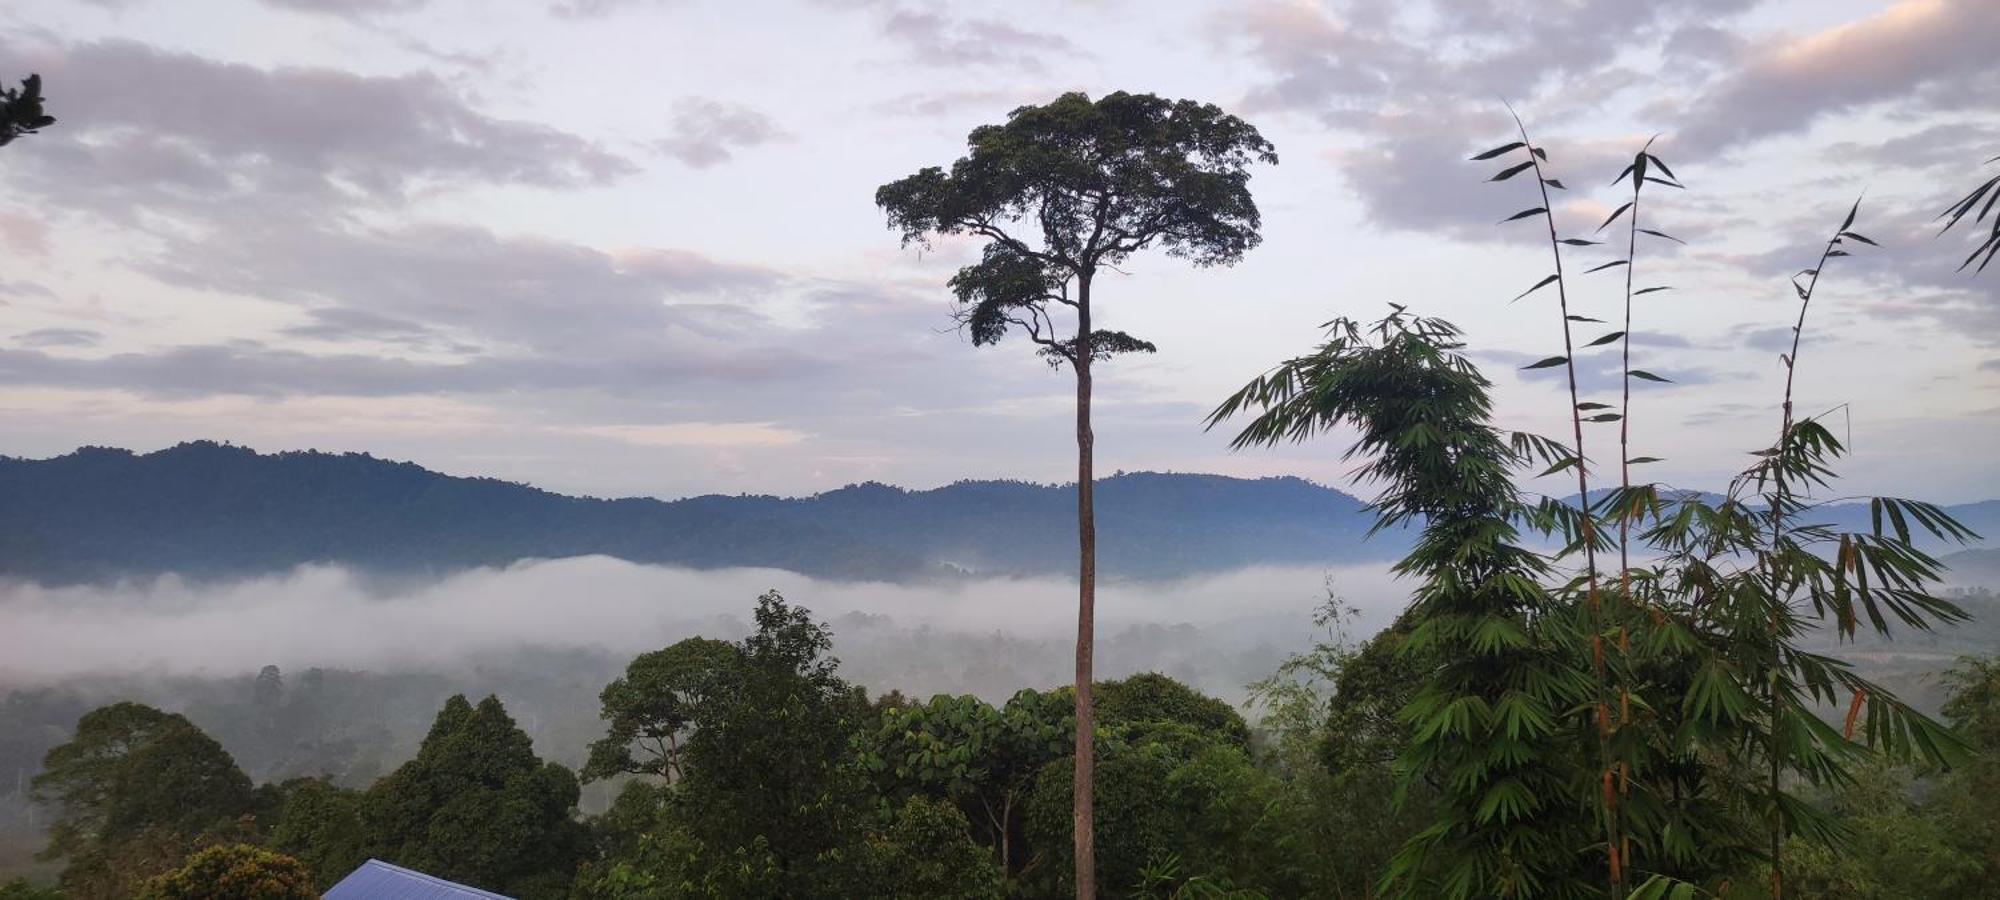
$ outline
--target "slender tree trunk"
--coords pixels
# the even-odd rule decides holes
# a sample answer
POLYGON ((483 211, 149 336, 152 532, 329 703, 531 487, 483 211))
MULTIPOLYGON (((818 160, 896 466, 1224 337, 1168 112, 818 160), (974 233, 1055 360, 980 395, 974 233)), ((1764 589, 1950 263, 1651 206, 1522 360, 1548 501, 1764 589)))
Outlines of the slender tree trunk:
POLYGON ((1615 783, 1616 766, 1611 743, 1616 724, 1612 718, 1604 636, 1604 615, 1596 550, 1597 531, 1593 519, 1589 488, 1575 354, 1560 243, 1553 216, 1546 173, 1524 126, 1520 125, 1521 142, 1528 146, 1530 160, 1543 203, 1542 216, 1545 222, 1555 268, 1555 281, 1562 317, 1565 370, 1567 375, 1579 496, 1582 542, 1586 562, 1588 619, 1590 624, 1595 697, 1594 712, 1601 770, 1601 806, 1604 821, 1610 897, 1622 900, 1627 894, 1623 862, 1623 813, 1615 783))
POLYGON ((1781 687, 1783 613, 1789 594, 1788 575, 1777 566, 1789 491, 1783 460, 1795 420, 1793 398, 1796 371, 1804 325, 1819 275, 1827 264, 1839 238, 1838 232, 1827 244, 1801 296, 1800 312, 1793 328, 1791 352, 1783 357, 1786 373, 1780 431, 1774 459, 1771 512, 1772 534, 1769 552, 1771 601, 1770 622, 1770 669, 1767 680, 1769 699, 1768 787, 1772 818, 1770 840, 1771 871, 1770 886, 1772 900, 1783 900, 1785 893, 1783 847, 1788 836, 1779 801, 1782 783, 1779 731, 1790 711, 1782 704, 1781 687))
POLYGON ((999 844, 1002 863, 1003 876, 1009 879, 1015 877, 1011 859, 1011 809, 1013 802, 1013 794, 1011 790, 1004 796, 999 827, 999 844))
POLYGON ((1093 680, 1095 561, 1093 458, 1094 437, 1091 422, 1092 373, 1091 364, 1090 276, 1084 273, 1078 281, 1078 331, 1073 362, 1077 381, 1076 428, 1078 455, 1079 597, 1075 681, 1075 741, 1073 813, 1076 898, 1083 900, 1095 899, 1094 840, 1094 731, 1093 680))

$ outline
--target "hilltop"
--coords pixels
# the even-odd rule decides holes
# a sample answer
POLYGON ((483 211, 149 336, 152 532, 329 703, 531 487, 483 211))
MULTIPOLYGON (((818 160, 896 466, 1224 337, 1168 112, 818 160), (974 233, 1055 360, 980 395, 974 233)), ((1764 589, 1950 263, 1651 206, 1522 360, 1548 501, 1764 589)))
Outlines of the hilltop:
MULTIPOLYGON (((770 566, 831 578, 901 580, 959 574, 1072 575, 1075 565, 1074 495, 1069 487, 1012 481, 965 481, 925 491, 867 482, 807 497, 709 495, 679 499, 575 497, 496 479, 457 477, 360 453, 266 452, 200 440, 149 453, 92 446, 50 459, 0 458, 0 573, 54 584, 173 574, 200 579, 275 573, 308 563, 336 563, 390 573, 430 574, 528 559, 602 554, 637 562, 697 567, 770 566)), ((1295 477, 1244 479, 1202 474, 1130 473, 1102 479, 1098 491, 1101 569, 1114 578, 1167 578, 1257 564, 1335 563, 1393 558, 1403 547, 1394 534, 1363 541, 1372 519, 1354 496, 1295 477)))

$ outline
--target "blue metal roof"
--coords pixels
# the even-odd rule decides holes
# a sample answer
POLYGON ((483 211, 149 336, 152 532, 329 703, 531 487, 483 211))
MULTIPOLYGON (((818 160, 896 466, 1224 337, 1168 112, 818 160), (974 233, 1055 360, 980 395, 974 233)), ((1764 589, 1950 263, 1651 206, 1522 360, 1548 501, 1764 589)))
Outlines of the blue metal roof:
POLYGON ((503 895, 462 885, 371 858, 339 882, 323 895, 324 900, 475 900, 514 900, 503 895))

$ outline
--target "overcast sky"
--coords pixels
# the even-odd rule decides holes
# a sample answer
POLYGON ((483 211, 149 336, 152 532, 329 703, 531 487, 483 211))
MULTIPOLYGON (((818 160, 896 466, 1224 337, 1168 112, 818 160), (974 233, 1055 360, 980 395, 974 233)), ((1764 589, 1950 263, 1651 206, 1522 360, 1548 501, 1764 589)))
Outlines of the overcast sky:
MULTIPOLYGON (((1642 243, 1639 282, 1677 287, 1641 300, 1637 356, 1678 384, 1638 391, 1634 441, 1662 480, 1713 488, 1771 438, 1794 299, 1787 284, 1865 188, 1858 229, 1883 244, 1830 267, 1810 322, 1800 370, 1802 411, 1847 406, 1851 489, 1951 500, 2000 497, 2000 275, 1955 273, 1972 235, 1933 237, 1936 212, 1999 169, 2000 132, 2000 4, 1989 0, 1550 0, 975 3, 650 0, 15 0, 0 7, 0 78, 41 72, 57 126, 0 152, 0 454, 47 457, 89 443, 152 449, 201 437, 279 449, 365 450, 458 474, 491 475, 592 494, 807 493, 869 478, 920 487, 976 476, 1058 481, 1073 471, 1069 382, 1019 343, 976 349, 949 328, 947 279, 977 245, 901 249, 871 201, 877 185, 958 156, 969 129, 1068 90, 1150 92, 1217 103, 1258 125, 1283 160, 1252 177, 1267 240, 1238 267, 1197 271, 1164 256, 1141 257, 1099 287, 1100 315, 1159 346, 1156 357, 1122 359, 1099 377, 1099 467, 1345 478, 1338 442, 1236 455, 1199 423, 1216 401, 1270 364, 1313 345, 1320 322, 1400 303, 1460 322, 1500 388, 1502 424, 1554 433, 1565 426, 1559 382, 1513 369, 1561 350, 1553 292, 1507 302, 1549 269, 1532 227, 1492 225, 1527 204, 1528 181, 1481 184, 1493 168, 1464 158, 1509 137, 1504 99, 1523 111, 1567 184, 1560 220, 1585 233, 1620 201, 1608 183, 1647 135, 1691 190, 1653 193, 1647 223, 1689 241, 1642 243)), ((1579 278, 1580 312, 1613 319, 1623 283, 1615 271, 1579 278)), ((1609 352, 1586 365, 1586 388, 1609 389, 1609 352)), ((1570 258, 1572 271, 1613 257, 1590 247, 1570 258)))

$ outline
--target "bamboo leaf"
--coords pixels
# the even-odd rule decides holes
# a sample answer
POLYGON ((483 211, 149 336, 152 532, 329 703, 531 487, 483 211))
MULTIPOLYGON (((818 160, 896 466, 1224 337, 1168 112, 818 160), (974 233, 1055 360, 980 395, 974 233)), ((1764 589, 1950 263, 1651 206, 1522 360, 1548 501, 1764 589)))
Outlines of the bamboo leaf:
POLYGON ((1649 381, 1663 383, 1671 383, 1671 379, 1665 378, 1644 370, 1638 370, 1634 369, 1628 373, 1630 377, 1638 378, 1649 381))
POLYGON ((1639 233, 1645 234, 1665 239, 1686 245, 1686 241, 1654 229, 1638 229, 1639 233))
POLYGON ((1523 370, 1530 370, 1546 368, 1562 365, 1568 362, 1567 356, 1553 356, 1538 361, 1529 365, 1522 367, 1523 370))
POLYGON ((1617 421, 1623 418, 1622 414, 1614 413, 1604 413, 1584 418, 1586 419, 1582 421, 1596 423, 1617 421))
POLYGON ((1635 296, 1656 292, 1672 290, 1672 286, 1654 286, 1640 289, 1634 292, 1635 296))
POLYGON ((1575 238, 1564 238, 1559 241, 1561 244, 1573 246, 1594 246, 1604 243, 1600 241, 1575 238))
POLYGON ((1559 275, 1551 274, 1510 300, 1510 303, 1515 302, 1540 289, 1550 284, 1555 282, 1559 279, 1559 275))
POLYGON ((1600 346, 1614 342, 1625 336, 1626 332, 1622 331, 1617 331, 1605 335, 1585 345, 1587 347, 1593 347, 1600 346))
POLYGON ((1488 181, 1496 182, 1508 180, 1534 165, 1532 161, 1520 163, 1503 170, 1488 181))
POLYGON ((2000 176, 1983 184, 1943 213, 1938 218, 1949 216, 1950 220, 1940 232, 1948 231, 1985 196, 1990 192, 1994 192, 1996 197, 2000 196, 2000 176))
POLYGON ((1602 324, 1603 320, 1580 315, 1571 314, 1565 317, 1568 321, 1578 322, 1595 323, 1602 324))
POLYGON ((1501 224, 1518 220, 1545 213, 1548 211, 1545 207, 1535 207, 1518 212, 1502 220, 1501 224))
POLYGON ((1855 232, 1847 231, 1843 231, 1840 236, 1858 241, 1871 246, 1880 246, 1875 241, 1855 232))
POLYGON ((1601 231, 1608 226, 1626 212, 1633 205, 1630 201, 1618 207, 1596 230, 1601 231))
POLYGON ((1574 457, 1568 457, 1559 461, 1540 473, 1537 477, 1544 477, 1564 470, 1573 467, 1578 464, 1578 459, 1574 457))
POLYGON ((1495 158, 1525 146, 1524 142, 1516 141, 1483 152, 1470 158, 1473 161, 1483 161, 1495 158))
POLYGON ((1627 265, 1629 260, 1614 260, 1586 270, 1584 274, 1588 274, 1608 269, 1627 265))
POLYGON ((1627 464, 1634 465, 1644 464, 1664 461, 1662 458, 1645 456, 1636 457, 1626 460, 1627 464))

